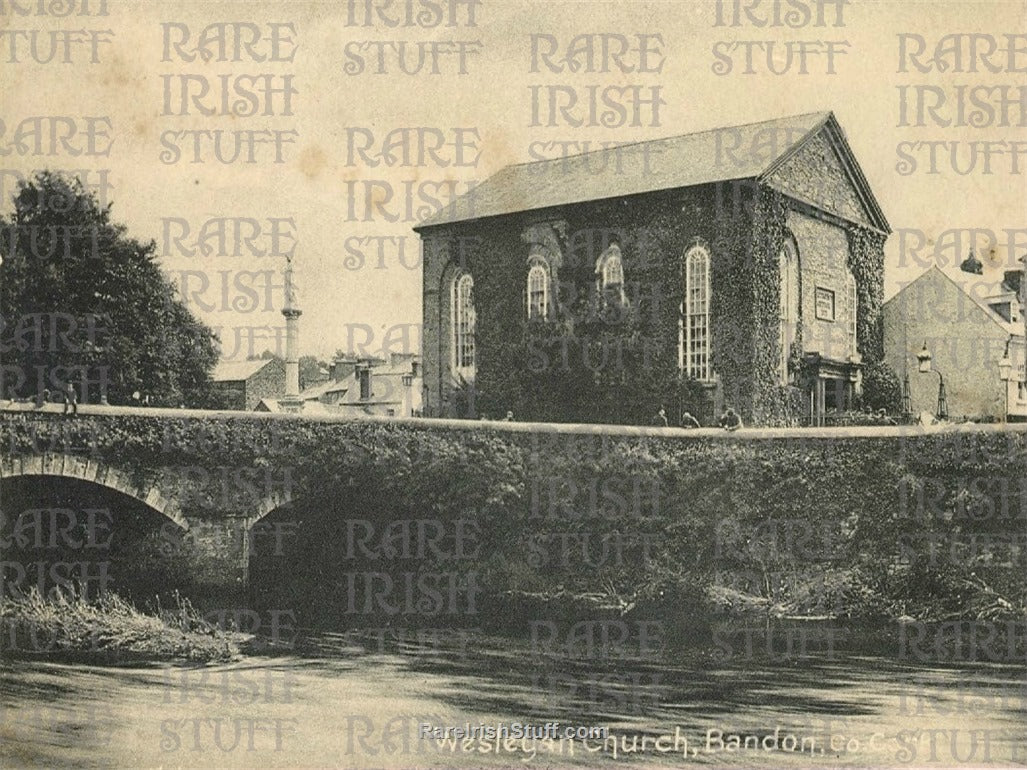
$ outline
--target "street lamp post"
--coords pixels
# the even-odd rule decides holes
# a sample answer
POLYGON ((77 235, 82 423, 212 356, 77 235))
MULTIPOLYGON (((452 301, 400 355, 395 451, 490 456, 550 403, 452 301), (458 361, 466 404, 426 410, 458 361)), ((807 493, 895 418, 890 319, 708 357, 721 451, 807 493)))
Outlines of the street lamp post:
POLYGON ((1004 403, 1002 419, 1003 424, 1007 421, 1009 410, 1009 383, 1012 378, 1012 361, 1010 357, 1010 349, 1011 337, 1006 343, 1005 349, 1003 357, 998 363, 1000 379, 1003 383, 1004 395, 1004 403))
POLYGON ((932 358, 925 341, 923 348, 917 355, 918 365, 918 371, 921 373, 928 373, 933 371, 939 375, 939 385, 937 411, 937 416, 939 420, 944 420, 948 418, 946 393, 943 375, 937 368, 932 368, 932 358))

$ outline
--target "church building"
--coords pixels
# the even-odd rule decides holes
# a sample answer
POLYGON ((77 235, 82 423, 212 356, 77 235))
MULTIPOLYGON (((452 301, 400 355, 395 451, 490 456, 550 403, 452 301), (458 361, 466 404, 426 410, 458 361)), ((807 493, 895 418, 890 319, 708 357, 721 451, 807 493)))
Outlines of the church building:
POLYGON ((748 425, 822 424, 826 412, 851 408, 859 397, 863 367, 882 360, 883 245, 891 230, 833 113, 815 113, 604 149, 580 155, 508 166, 415 228, 423 240, 423 347, 424 405, 426 415, 501 418, 511 411, 517 420, 649 424, 662 407, 672 426, 686 410, 709 426, 731 405, 748 425))

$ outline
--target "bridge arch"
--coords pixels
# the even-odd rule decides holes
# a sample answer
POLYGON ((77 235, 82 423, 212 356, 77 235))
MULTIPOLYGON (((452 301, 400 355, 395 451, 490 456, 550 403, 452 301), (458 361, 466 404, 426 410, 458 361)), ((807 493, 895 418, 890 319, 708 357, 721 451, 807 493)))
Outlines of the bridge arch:
POLYGON ((130 473, 89 456, 58 453, 44 453, 44 454, 4 457, 0 465, 0 481, 10 478, 28 476, 73 478, 111 489, 134 499, 163 515, 184 530, 189 530, 189 524, 173 495, 161 487, 157 480, 149 478, 141 484, 130 473))
POLYGON ((257 503, 251 515, 247 517, 247 523, 251 527, 269 514, 277 511, 282 508, 287 508, 291 506, 293 501, 293 491, 290 485, 287 487, 270 491, 257 503))

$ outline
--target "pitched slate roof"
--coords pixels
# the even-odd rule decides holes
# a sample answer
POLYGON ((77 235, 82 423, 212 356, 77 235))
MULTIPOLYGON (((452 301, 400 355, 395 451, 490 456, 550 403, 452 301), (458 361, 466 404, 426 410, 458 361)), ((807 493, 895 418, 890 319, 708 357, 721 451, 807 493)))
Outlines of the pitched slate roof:
POLYGON ((371 397, 365 400, 360 398, 359 388, 351 388, 340 398, 339 405, 344 406, 384 405, 401 404, 407 393, 413 386, 406 386, 403 382, 404 377, 409 376, 409 372, 393 373, 388 372, 382 373, 372 368, 371 385, 371 397))
POLYGON ((854 185, 859 188, 876 226, 890 231, 844 138, 844 134, 831 112, 816 112, 730 127, 723 127, 685 135, 622 145, 571 156, 507 166, 415 227, 415 231, 452 223, 576 203, 738 179, 765 179, 828 123, 835 143, 843 155, 854 185))
POLYGON ((224 382, 243 381, 248 379, 258 372, 265 366, 271 363, 272 359, 240 360, 222 360, 217 363, 212 374, 212 381, 217 382, 224 382))
POLYGON ((301 400, 316 400, 329 393, 336 392, 346 392, 350 385, 344 381, 330 380, 310 387, 302 391, 299 395, 301 400))

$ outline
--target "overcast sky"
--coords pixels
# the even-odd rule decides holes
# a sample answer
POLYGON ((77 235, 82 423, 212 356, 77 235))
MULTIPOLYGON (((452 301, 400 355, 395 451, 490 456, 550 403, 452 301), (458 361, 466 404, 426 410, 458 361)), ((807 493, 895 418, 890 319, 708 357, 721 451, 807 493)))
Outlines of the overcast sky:
MULTIPOLYGON (((970 162, 970 142, 1027 141, 1021 103, 1006 104, 1009 125, 1001 125, 1001 109, 980 127, 900 125, 901 85, 914 111, 917 86, 935 86, 946 103, 937 114, 956 121, 957 86, 990 86, 976 95, 995 106, 1001 85, 1017 100, 1024 73, 971 71, 965 57, 962 71, 900 72, 900 34, 922 35, 931 51, 945 33, 985 33, 1005 48, 1005 35, 1027 29, 1023 2, 857 2, 842 8, 842 27, 835 27, 836 3, 824 4, 827 26, 771 27, 716 25, 716 2, 629 2, 486 0, 475 8, 472 28, 466 4, 453 3, 459 27, 349 26, 346 2, 133 3, 108 0, 108 16, 0 16, 3 93, 3 168, 21 170, 41 167, 110 169, 115 215, 140 239, 155 238, 162 251, 163 221, 183 217, 195 233, 205 219, 230 216, 294 218, 297 241, 295 257, 304 351, 325 354, 366 339, 346 325, 367 324, 379 335, 390 326, 421 322, 419 243, 400 205, 398 222, 362 221, 365 183, 382 179, 401 199, 406 185, 479 182, 506 164, 531 160, 533 141, 634 141, 818 110, 834 110, 893 229, 916 228, 933 240, 951 228, 1027 228, 1026 152, 1015 174, 1009 154, 991 157, 992 173, 984 173, 982 156, 971 174, 955 173, 943 151, 936 174, 926 174, 927 149, 909 150, 919 164, 914 174, 900 174, 899 142, 954 141, 961 167, 970 162), (646 116, 643 127, 532 126, 532 86, 572 86, 583 100, 590 85, 661 87, 659 120, 646 116), (464 167, 378 167, 347 164, 347 129, 367 129, 379 140, 391 129, 406 126, 440 128, 452 142, 454 127, 477 131, 481 148, 466 147, 464 167), (647 63, 662 62, 662 72, 531 72, 531 32, 555 35, 562 53, 574 34, 662 35, 647 63), (243 47, 243 61, 162 61, 166 28, 179 40, 185 24, 194 43, 206 24, 226 21, 269 23, 293 24, 278 43, 280 56, 296 48, 293 62, 254 62, 243 47), (216 94, 221 77, 266 75, 280 88, 292 76, 291 115, 284 115, 281 92, 251 116, 165 115, 165 81, 172 85, 171 113, 180 113, 181 75, 203 75, 216 94), (219 130, 283 130, 282 163, 273 163, 274 146, 259 145, 256 163, 218 163, 205 151, 205 163, 191 163, 192 137, 164 132, 219 130), (53 155, 14 140, 19 123, 34 116, 70 116, 84 132, 84 116, 110 118, 112 142, 99 136, 93 147, 110 154, 90 157, 82 135, 72 138, 53 155), (91 63, 88 45, 71 43, 72 63, 10 63, 12 30, 39 30, 37 41, 45 54, 51 29, 101 30, 97 63, 91 63), (363 48, 364 71, 353 75, 355 42, 439 43, 441 74, 398 72, 395 47, 384 49, 389 74, 374 74, 377 54, 363 48), (788 41, 807 43, 808 73, 767 74, 766 52, 755 49, 757 74, 745 74, 742 41, 775 41, 777 67, 784 67, 783 45, 788 41), (402 238, 407 267, 398 261, 397 240, 389 241, 382 270, 370 245, 366 264, 347 263, 347 238, 402 238), (717 75, 713 66, 729 55, 734 71, 717 75), (828 74, 827 42, 835 49, 834 74, 828 74), (467 73, 459 74, 461 44, 467 73)), ((215 327, 281 325, 282 290, 275 288, 271 307, 243 314, 230 307, 240 292, 221 293, 221 280, 245 280, 238 272, 282 268, 282 259, 169 254, 161 262, 174 277, 199 291, 202 270, 211 284, 190 301, 195 311, 215 327)), ((927 268, 900 251, 901 237, 893 234, 887 248, 886 295, 927 268)), ((1001 243, 987 280, 1009 266, 1010 256, 1001 243)), ((756 11, 772 18, 775 3, 765 0, 756 11)), ((432 15, 432 6, 414 2, 412 12, 432 15)), ((266 37, 253 48, 264 56, 272 51, 266 37)), ((24 37, 18 37, 18 58, 29 58, 24 37)), ((1027 68, 1027 52, 1014 56, 1014 65, 1027 68)), ((991 61, 1004 67, 1008 57, 995 54, 991 61)), ((416 216, 431 200, 417 199, 416 216)), ((637 51, 623 59, 637 66, 637 51)), ((7 208, 11 174, 3 192, 7 208)), ((454 161, 451 147, 440 154, 454 161)))

